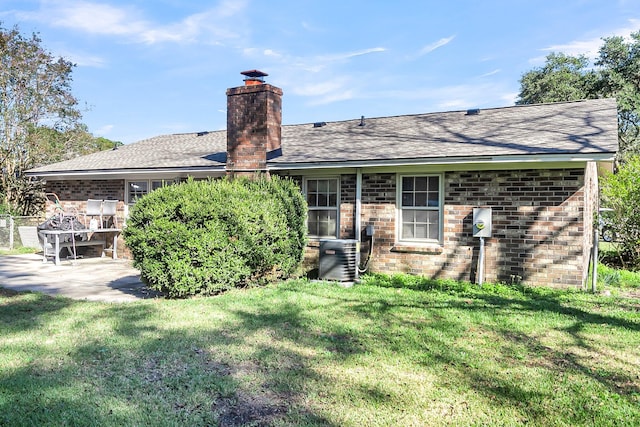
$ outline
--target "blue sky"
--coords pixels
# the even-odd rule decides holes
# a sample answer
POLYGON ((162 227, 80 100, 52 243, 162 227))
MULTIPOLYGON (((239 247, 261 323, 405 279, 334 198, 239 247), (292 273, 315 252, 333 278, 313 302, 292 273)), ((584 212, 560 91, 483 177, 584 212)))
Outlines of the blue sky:
POLYGON ((17 24, 24 34, 38 32, 48 50, 77 64, 73 74, 73 92, 86 108, 83 120, 94 135, 129 143, 155 135, 224 129, 226 125, 226 88, 243 85, 241 71, 257 68, 269 74, 266 81, 283 89, 283 124, 291 124, 455 110, 514 105, 522 74, 543 64, 546 55, 554 51, 595 57, 604 37, 624 35, 640 30, 640 0, 484 0, 480 1, 330 0, 317 1, 245 0, 192 1, 186 0, 0 0, 0 20, 5 29, 17 24))

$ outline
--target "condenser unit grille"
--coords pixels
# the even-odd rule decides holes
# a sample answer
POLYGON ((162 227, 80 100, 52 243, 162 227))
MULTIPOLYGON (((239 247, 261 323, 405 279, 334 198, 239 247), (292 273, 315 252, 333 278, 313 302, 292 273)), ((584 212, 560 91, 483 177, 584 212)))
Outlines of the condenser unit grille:
POLYGON ((326 280, 344 282, 354 282, 357 278, 357 240, 350 240, 333 239, 329 240, 320 240, 319 269, 319 279, 326 280))

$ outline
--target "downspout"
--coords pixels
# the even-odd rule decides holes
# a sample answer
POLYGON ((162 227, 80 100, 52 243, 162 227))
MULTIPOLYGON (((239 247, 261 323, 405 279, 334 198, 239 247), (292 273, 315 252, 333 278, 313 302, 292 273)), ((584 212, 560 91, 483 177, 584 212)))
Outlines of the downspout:
POLYGON ((599 250, 599 235, 600 213, 600 203, 599 178, 598 178, 597 169, 593 174, 595 193, 595 199, 593 205, 589 207, 593 213, 591 217, 593 237, 591 252, 592 266, 591 286, 591 290, 594 294, 597 290, 597 286, 599 250))
POLYGON ((359 267, 360 261, 360 256, 361 234, 362 229, 361 218, 361 208, 362 186, 362 173, 361 168, 356 168, 356 184, 355 217, 355 237, 357 241, 356 247, 357 259, 357 264, 359 267))

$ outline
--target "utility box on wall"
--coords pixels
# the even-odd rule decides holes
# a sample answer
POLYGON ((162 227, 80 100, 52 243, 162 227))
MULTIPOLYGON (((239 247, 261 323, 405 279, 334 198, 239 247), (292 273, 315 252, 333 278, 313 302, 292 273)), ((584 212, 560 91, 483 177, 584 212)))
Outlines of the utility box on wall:
POLYGON ((489 206, 484 208, 473 208, 473 237, 491 237, 492 227, 492 210, 489 206))

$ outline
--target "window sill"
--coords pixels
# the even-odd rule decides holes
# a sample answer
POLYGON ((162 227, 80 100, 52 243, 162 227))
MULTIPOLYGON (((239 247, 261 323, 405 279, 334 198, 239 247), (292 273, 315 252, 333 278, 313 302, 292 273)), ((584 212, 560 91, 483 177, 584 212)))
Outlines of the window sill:
POLYGON ((443 248, 441 244, 437 243, 415 244, 397 243, 391 248, 391 252, 408 253, 412 253, 431 254, 438 255, 443 253, 443 248))

